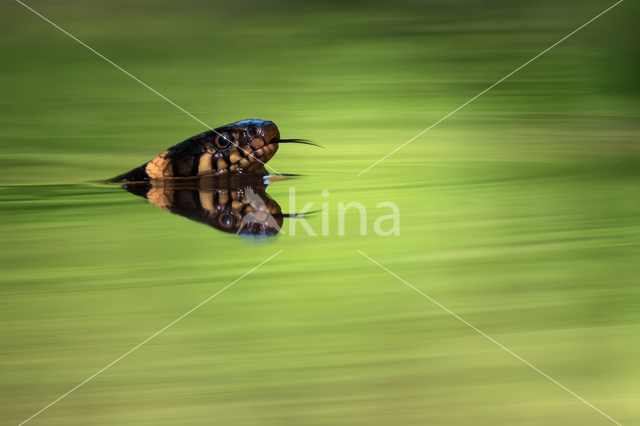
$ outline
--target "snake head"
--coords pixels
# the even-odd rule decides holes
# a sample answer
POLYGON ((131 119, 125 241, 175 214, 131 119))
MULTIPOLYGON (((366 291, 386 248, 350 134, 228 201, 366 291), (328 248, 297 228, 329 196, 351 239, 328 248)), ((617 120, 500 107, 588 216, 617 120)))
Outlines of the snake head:
POLYGON ((209 172, 205 166, 203 175, 211 172, 215 175, 237 172, 255 171, 263 169, 266 163, 274 156, 278 149, 278 140, 280 140, 280 131, 272 121, 249 119, 223 126, 206 133, 211 142, 206 151, 212 154, 212 168, 209 172))
POLYGON ((150 161, 141 166, 111 180, 111 182, 132 182, 162 179, 186 178, 209 175, 217 176, 229 174, 248 172, 263 172, 266 164, 276 153, 280 143, 293 143, 314 144, 300 139, 281 139, 279 129, 272 121, 253 119, 247 119, 216 128, 192 137, 166 150, 150 161))

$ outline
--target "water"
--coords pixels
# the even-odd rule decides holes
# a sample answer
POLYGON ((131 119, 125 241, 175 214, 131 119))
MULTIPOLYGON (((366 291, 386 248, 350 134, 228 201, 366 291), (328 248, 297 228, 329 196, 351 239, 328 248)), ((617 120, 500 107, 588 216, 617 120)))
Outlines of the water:
POLYGON ((608 424, 612 422, 359 253, 377 262, 622 424, 639 422, 640 294, 640 158, 637 145, 637 86, 625 85, 631 42, 608 50, 609 43, 630 32, 631 11, 614 11, 527 68, 362 175, 357 174, 607 7, 591 1, 577 9, 543 2, 530 9, 475 7, 435 4, 339 8, 327 4, 314 11, 281 3, 266 11, 256 6, 244 25, 220 27, 219 18, 234 16, 236 6, 193 2, 184 4, 31 5, 36 9, 213 127, 253 116, 276 121, 284 137, 311 139, 327 148, 283 145, 269 165, 296 178, 272 182, 264 189, 286 214, 328 203, 328 235, 323 235, 322 213, 307 216, 315 237, 298 225, 293 236, 288 218, 276 238, 242 238, 166 211, 114 185, 100 183, 145 162, 164 149, 203 130, 200 125, 18 5, 2 5, 4 61, 1 66, 0 189, 0 400, 2 424, 19 424, 231 283, 228 288, 30 421, 36 424, 189 424, 277 425, 500 424, 608 424), (374 232, 374 220, 391 212, 377 203, 393 202, 400 210, 400 235, 380 236, 374 232), (357 210, 345 214, 344 236, 338 233, 338 204, 360 202, 367 210, 366 236, 361 235, 357 210), (295 188, 295 207, 290 204, 290 188, 295 188))

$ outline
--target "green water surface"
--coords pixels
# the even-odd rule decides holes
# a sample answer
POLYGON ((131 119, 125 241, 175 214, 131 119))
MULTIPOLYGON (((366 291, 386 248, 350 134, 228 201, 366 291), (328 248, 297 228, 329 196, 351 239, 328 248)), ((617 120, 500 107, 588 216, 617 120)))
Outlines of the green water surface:
POLYGON ((624 2, 365 173, 359 173, 613 4, 605 1, 470 1, 330 2, 78 1, 48 2, 37 0, 28 5, 212 127, 247 118, 275 120, 284 137, 311 139, 325 148, 283 144, 270 166, 299 177, 271 184, 266 191, 289 213, 289 187, 296 187, 296 210, 309 202, 329 204, 329 235, 323 236, 321 214, 307 220, 318 235, 310 236, 300 228, 261 243, 228 235, 168 213, 116 187, 96 183, 144 163, 170 146, 206 128, 15 1, 0 6, 0 425, 18 425, 279 251, 278 255, 28 422, 37 425, 605 425, 615 423, 476 331, 481 331, 624 426, 640 423, 640 175, 637 4, 624 2), (375 208, 381 202, 394 202, 400 210, 400 235, 378 236, 373 231, 373 221, 389 210, 375 208), (338 235, 338 203, 360 202, 368 210, 367 236, 361 236, 357 211, 348 211, 344 236, 338 235), (404 280, 406 284, 360 254, 358 249, 404 280), (443 305, 438 306, 406 283, 443 305))

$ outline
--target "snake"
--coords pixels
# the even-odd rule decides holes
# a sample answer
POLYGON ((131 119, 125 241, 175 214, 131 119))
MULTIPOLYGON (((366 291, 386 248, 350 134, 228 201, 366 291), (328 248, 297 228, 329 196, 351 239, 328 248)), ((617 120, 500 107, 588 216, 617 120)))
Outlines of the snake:
POLYGON ((111 182, 141 182, 162 179, 181 179, 209 175, 217 176, 253 172, 262 173, 266 164, 275 154, 282 143, 317 144, 303 139, 282 139, 278 128, 273 121, 256 119, 246 119, 216 128, 191 137, 164 151, 150 161, 134 169, 111 180, 111 182))

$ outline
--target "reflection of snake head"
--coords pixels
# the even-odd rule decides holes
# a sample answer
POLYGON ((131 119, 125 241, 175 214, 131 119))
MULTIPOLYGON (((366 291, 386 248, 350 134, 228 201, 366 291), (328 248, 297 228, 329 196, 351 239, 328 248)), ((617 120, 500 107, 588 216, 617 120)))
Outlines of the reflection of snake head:
POLYGON ((245 189, 245 195, 250 205, 254 211, 244 215, 236 233, 236 235, 240 233, 245 228, 253 233, 257 231, 263 232, 270 229, 276 230, 276 233, 281 231, 281 226, 270 212, 268 207, 263 199, 256 194, 250 186, 245 189))
POLYGON ((224 232, 249 237, 267 237, 277 235, 281 230, 284 217, 278 204, 265 193, 266 185, 253 181, 250 186, 240 185, 236 182, 227 180, 221 181, 207 177, 196 180, 157 180, 135 184, 127 183, 123 187, 128 191, 146 198, 149 202, 158 206, 167 211, 209 226, 224 232))
POLYGON ((212 175, 217 176, 231 173, 254 172, 263 170, 265 165, 276 153, 280 143, 310 143, 304 140, 294 139, 281 139, 278 127, 271 121, 251 119, 237 122, 214 129, 192 137, 166 150, 149 162, 111 180, 115 182, 133 182, 146 181, 154 179, 166 179, 192 177, 206 175, 212 175))

